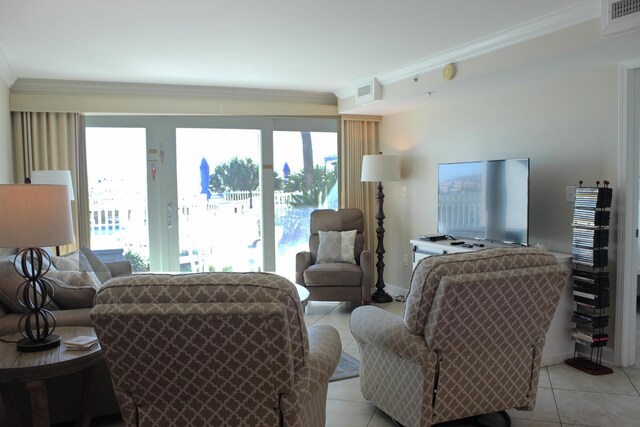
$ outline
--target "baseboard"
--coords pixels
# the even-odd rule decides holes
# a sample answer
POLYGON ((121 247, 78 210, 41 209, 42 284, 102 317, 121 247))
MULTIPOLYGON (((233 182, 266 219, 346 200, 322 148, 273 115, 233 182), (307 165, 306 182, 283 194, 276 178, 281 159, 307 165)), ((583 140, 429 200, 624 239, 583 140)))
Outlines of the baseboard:
POLYGON ((541 367, 545 367, 553 365, 560 364, 566 362, 564 361, 573 357, 573 353, 567 353, 569 354, 557 355, 550 357, 543 358, 541 361, 541 367))
MULTIPOLYGON (((566 362, 565 360, 573 358, 575 354, 571 353, 564 355, 558 355, 551 357, 543 358, 541 361, 541 366, 544 367, 566 362)), ((613 367, 615 366, 613 362, 614 358, 614 353, 613 349, 608 347, 604 347, 602 353, 602 364, 609 367, 613 367)), ((582 351, 576 351, 576 357, 581 357, 590 358, 590 352, 582 351)))
MULTIPOLYGON (((613 348, 608 347, 604 347, 602 353, 602 364, 611 367, 615 366, 614 363, 614 353, 613 348)), ((590 357, 590 352, 582 351, 578 351, 578 356, 586 357, 586 358, 590 357)))

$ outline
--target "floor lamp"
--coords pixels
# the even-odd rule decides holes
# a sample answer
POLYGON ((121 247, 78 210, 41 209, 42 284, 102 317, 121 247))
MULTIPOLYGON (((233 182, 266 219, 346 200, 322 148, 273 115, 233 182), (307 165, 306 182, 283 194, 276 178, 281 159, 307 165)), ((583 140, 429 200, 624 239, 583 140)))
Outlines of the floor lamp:
POLYGON ((52 293, 51 284, 45 276, 51 265, 50 255, 42 248, 73 243, 74 239, 71 211, 67 186, 60 185, 12 184, 14 185, 0 185, 0 247, 21 249, 15 257, 14 266, 18 274, 24 278, 16 293, 17 303, 26 309, 20 320, 19 329, 24 338, 18 341, 17 346, 18 351, 29 352, 41 351, 58 346, 61 338, 54 334, 55 324, 55 317, 46 307, 50 301, 52 293))
POLYGON ((384 231, 383 223, 385 216, 383 210, 384 195, 382 181, 396 181, 400 179, 400 161, 399 156, 378 154, 376 155, 363 155, 361 182, 378 182, 376 197, 378 204, 378 210, 375 217, 378 225, 376 230, 377 238, 377 246, 376 250, 377 258, 377 277, 376 290, 371 297, 372 302, 381 303, 391 302, 393 298, 384 290, 385 286, 383 275, 384 273, 384 266, 383 257, 385 252, 383 243, 385 229, 384 231))

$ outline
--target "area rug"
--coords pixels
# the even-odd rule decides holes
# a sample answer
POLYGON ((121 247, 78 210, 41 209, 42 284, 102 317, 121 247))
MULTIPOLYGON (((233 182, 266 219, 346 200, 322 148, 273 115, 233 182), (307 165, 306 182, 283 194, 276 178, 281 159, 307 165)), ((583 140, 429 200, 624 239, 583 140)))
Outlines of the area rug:
POLYGON ((329 381, 331 382, 345 379, 352 378, 359 376, 359 361, 352 356, 342 351, 339 363, 331 377, 329 381))

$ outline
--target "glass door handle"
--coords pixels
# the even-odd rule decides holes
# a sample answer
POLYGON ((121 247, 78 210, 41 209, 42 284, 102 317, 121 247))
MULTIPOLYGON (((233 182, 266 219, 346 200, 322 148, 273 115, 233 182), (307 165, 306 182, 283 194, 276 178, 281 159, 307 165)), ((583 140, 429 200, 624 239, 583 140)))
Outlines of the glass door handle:
POLYGON ((167 206, 167 224, 168 228, 172 228, 172 227, 174 223, 174 210, 171 204, 169 203, 167 206))

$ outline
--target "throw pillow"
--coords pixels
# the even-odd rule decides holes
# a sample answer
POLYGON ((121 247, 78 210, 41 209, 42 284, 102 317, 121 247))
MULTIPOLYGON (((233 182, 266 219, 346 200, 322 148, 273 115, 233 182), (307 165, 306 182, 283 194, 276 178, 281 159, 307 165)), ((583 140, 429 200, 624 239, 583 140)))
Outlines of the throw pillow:
POLYGON ((354 254, 355 238, 358 230, 340 231, 318 231, 319 237, 319 241, 318 254, 316 263, 341 263, 341 262, 354 264, 356 263, 354 254))
POLYGON ((109 269, 95 254, 92 250, 86 247, 82 247, 80 250, 81 252, 86 258, 91 268, 98 278, 102 284, 104 283, 112 277, 111 271, 109 269))
POLYGON ((86 271, 51 271, 47 273, 46 277, 50 282, 54 291, 52 298, 57 305, 63 309, 89 308, 93 306, 96 293, 100 288, 101 284, 99 280, 92 274, 86 271))
POLYGON ((78 251, 61 256, 53 256, 52 259, 53 266, 59 271, 64 271, 87 272, 92 278, 96 282, 100 284, 102 283, 93 270, 90 263, 82 252, 78 251))

